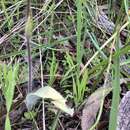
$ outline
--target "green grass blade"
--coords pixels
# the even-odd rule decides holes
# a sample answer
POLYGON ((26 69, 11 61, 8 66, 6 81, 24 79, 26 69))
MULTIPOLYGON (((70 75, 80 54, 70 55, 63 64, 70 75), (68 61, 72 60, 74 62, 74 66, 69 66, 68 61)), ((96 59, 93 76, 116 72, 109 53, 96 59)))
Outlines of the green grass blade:
POLYGON ((100 49, 99 44, 94 34, 92 33, 87 32, 87 33, 89 36, 96 49, 99 51, 103 58, 107 59, 107 58, 103 51, 101 50, 100 49))
MULTIPOLYGON (((116 130, 117 124, 117 119, 118 109, 120 97, 120 55, 117 55, 114 59, 114 68, 112 78, 113 78, 112 81, 113 79, 112 83, 113 91, 112 103, 110 115, 109 126, 109 130, 116 130)), ((116 49, 118 53, 119 50, 119 44, 120 40, 119 39, 119 34, 117 38, 116 49)))
POLYGON ((11 130, 11 125, 9 117, 9 114, 7 114, 6 117, 5 126, 5 130, 11 130))
MULTIPOLYGON (((77 45, 76 50, 77 56, 77 60, 78 66, 79 64, 80 65, 82 58, 82 48, 83 50, 81 39, 81 33, 83 25, 82 16, 83 15, 82 12, 83 14, 82 9, 82 1, 80 0, 76 0, 77 12, 77 33, 76 31, 77 39, 77 45)), ((78 72, 79 70, 79 66, 78 67, 78 72)))
POLYGON ((49 83, 48 83, 51 87, 52 85, 53 84, 55 80, 55 76, 58 68, 58 64, 56 60, 55 53, 53 51, 52 56, 53 54, 52 59, 50 66, 50 76, 49 83))

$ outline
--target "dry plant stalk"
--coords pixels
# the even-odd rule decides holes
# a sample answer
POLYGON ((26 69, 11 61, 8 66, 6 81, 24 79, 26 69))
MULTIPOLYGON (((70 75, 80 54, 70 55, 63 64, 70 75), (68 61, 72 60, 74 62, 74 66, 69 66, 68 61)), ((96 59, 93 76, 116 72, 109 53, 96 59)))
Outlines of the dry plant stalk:
POLYGON ((29 0, 27 0, 27 19, 25 29, 25 34, 27 46, 28 58, 28 74, 29 72, 28 79, 29 77, 28 86, 28 92, 31 92, 32 90, 32 62, 31 53, 31 49, 30 42, 32 34, 32 20, 31 5, 31 1, 29 0))

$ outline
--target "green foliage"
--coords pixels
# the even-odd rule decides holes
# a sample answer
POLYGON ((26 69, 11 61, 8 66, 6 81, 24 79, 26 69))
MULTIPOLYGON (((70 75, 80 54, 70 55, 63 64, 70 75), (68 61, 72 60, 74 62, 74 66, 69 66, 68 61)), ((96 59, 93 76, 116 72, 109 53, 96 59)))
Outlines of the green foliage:
MULTIPOLYGON (((129 66, 130 62, 129 57, 130 44, 129 32, 130 20, 129 1, 127 0, 119 1, 119 6, 114 5, 117 0, 90 0, 92 1, 86 0, 66 0, 61 0, 57 1, 53 0, 45 0, 43 5, 42 1, 32 0, 31 3, 32 14, 30 13, 26 21, 25 15, 27 16, 25 9, 27 3, 23 0, 1 0, 0 5, 0 50, 0 57, 1 61, 8 61, 9 58, 13 59, 11 65, 0 65, 0 88, 2 91, 2 98, 4 96, 6 101, 7 113, 5 124, 5 130, 11 130, 11 125, 9 117, 17 78, 19 65, 14 64, 14 59, 20 58, 21 63, 19 76, 20 78, 20 83, 25 83, 28 78, 27 64, 26 61, 27 51, 24 44, 28 38, 30 40, 32 63, 33 69, 35 69, 35 58, 39 64, 39 47, 41 51, 41 56, 43 68, 43 77, 44 83, 47 82, 49 86, 56 86, 58 90, 62 91, 63 94, 73 102, 74 101, 76 110, 84 101, 85 97, 92 93, 98 87, 103 83, 106 72, 107 65, 112 64, 110 68, 110 83, 113 77, 113 96, 111 109, 110 124, 110 130, 114 130, 116 126, 113 122, 116 121, 117 111, 117 107, 119 103, 119 76, 129 78, 130 76, 127 72, 125 73, 122 69, 124 65, 129 66), (115 39, 119 42, 118 32, 108 33, 108 30, 104 28, 98 23, 100 11, 103 7, 104 16, 102 21, 108 17, 108 22, 112 22, 112 26, 109 28, 114 30, 114 26, 113 24, 122 26, 121 37, 123 40, 123 47, 119 49, 113 49, 112 56, 112 62, 109 64, 110 45, 115 39), (119 64, 119 56, 123 56, 126 55, 126 60, 119 64), (117 22, 116 20, 120 14, 119 11, 120 10, 122 16, 117 22), (89 82, 92 85, 88 92, 88 86, 89 82), (60 72, 60 77, 56 78, 58 72, 60 72), (48 77, 44 79, 44 74, 50 77, 48 77), (121 7, 122 8, 117 11, 115 10, 121 7), (23 28, 25 28, 25 33, 24 35, 23 28), (7 46, 4 48, 5 42, 7 46), (119 66, 121 66, 120 70, 119 74, 119 66), (84 67, 83 71, 80 69, 84 67), (127 22, 125 26, 123 24, 127 22)), ((25 119, 33 120, 37 113, 29 112, 24 113, 25 119)), ((56 127, 58 123, 61 112, 60 110, 54 120, 53 118, 54 124, 50 129, 57 129, 56 127)), ((41 72, 39 66, 38 64, 35 72, 34 77, 32 73, 32 77, 39 80, 40 76, 39 72, 41 72)), ((65 102, 51 102, 60 108, 64 106, 65 108, 65 102)), ((31 94, 37 95, 38 91, 46 91, 42 88, 31 94)), ((98 124, 100 116, 98 116, 95 124, 93 128, 98 124)), ((28 100, 35 103, 36 96, 33 100, 28 100)), ((99 113, 99 115, 102 113, 102 108, 99 113)), ((44 95, 39 96, 44 99, 44 95)), ((129 89, 130 89, 130 85, 127 84, 129 89)))
POLYGON ((73 76, 73 90, 74 98, 76 105, 80 105, 79 104, 84 101, 83 100, 84 96, 86 90, 87 91, 88 76, 88 71, 86 70, 83 74, 82 78, 80 79, 78 74, 76 74, 76 80, 73 76))
POLYGON ((5 130, 11 130, 11 127, 9 118, 9 114, 13 100, 14 92, 16 84, 16 81, 18 77, 18 71, 19 67, 18 63, 12 66, 8 66, 5 64, 1 65, 0 68, 0 73, 1 71, 0 76, 1 74, 0 79, 2 86, 2 91, 6 100, 7 115, 6 116, 5 130))
POLYGON ((78 67, 77 71, 79 71, 80 66, 82 59, 82 57, 83 53, 82 55, 83 49, 83 44, 81 39, 82 35, 81 31, 82 33, 83 23, 83 13, 82 0, 76 0, 77 14, 77 29, 76 33, 77 37, 77 41, 76 46, 77 44, 76 49, 77 62, 78 66, 76 67, 78 67))
POLYGON ((7 113, 6 117, 5 126, 5 130, 11 130, 11 125, 9 117, 9 113, 7 113))
POLYGON ((130 1, 128 0, 124 0, 124 4, 126 13, 129 21, 130 23, 130 10, 129 12, 130 8, 129 10, 130 6, 130 1))
MULTIPOLYGON (((120 98, 120 57, 119 59, 120 55, 118 55, 114 58, 114 62, 113 66, 114 65, 112 77, 112 82, 113 92, 112 103, 110 115, 109 128, 109 130, 115 130, 117 126, 117 120, 118 110, 120 98)), ((119 44, 120 42, 119 33, 116 40, 116 50, 118 53, 119 49, 119 44)))
POLYGON ((34 118, 35 116, 36 118, 37 113, 34 111, 29 111, 24 113, 24 117, 29 120, 33 120, 34 118))
POLYGON ((56 74, 58 67, 58 62, 56 60, 55 53, 53 51, 52 54, 53 55, 51 60, 50 69, 50 75, 49 73, 50 77, 49 82, 48 81, 49 86, 53 86, 52 85, 54 82, 56 78, 56 74))
POLYGON ((82 102, 84 97, 85 91, 87 91, 88 77, 88 70, 86 70, 83 74, 81 78, 80 77, 78 71, 76 71, 76 65, 74 65, 73 59, 71 55, 67 52, 66 53, 66 61, 68 64, 68 68, 69 68, 67 72, 65 74, 62 80, 62 82, 70 78, 72 78, 73 82, 72 87, 73 85, 73 97, 76 105, 78 105, 82 102))
POLYGON ((6 8, 5 0, 1 0, 1 2, 2 8, 6 17, 7 21, 7 25, 8 29, 11 29, 11 27, 13 23, 12 19, 8 14, 6 8))

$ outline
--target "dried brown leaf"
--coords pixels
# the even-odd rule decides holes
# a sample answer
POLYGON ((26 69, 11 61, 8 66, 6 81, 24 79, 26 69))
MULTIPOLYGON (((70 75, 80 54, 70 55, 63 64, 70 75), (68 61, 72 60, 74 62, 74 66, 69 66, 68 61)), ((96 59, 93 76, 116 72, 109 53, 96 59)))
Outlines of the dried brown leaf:
POLYGON ((122 99, 120 104, 119 107, 119 111, 117 125, 117 129, 115 130, 130 130, 130 91, 128 91, 122 99))
POLYGON ((83 110, 82 115, 81 124, 82 130, 89 130, 93 124, 96 118, 97 113, 100 107, 102 99, 104 99, 104 97, 113 89, 109 87, 105 87, 107 88, 100 88, 97 90, 92 94, 91 94, 86 103, 83 110))

